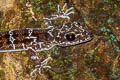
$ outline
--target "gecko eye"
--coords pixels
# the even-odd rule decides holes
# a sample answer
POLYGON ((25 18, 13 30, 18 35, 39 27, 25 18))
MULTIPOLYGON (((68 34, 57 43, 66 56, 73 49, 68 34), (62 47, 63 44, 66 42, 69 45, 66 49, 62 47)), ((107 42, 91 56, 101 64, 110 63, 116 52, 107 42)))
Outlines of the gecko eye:
POLYGON ((71 33, 73 34, 68 34, 67 33, 66 38, 68 41, 72 41, 75 40, 75 34, 71 33))

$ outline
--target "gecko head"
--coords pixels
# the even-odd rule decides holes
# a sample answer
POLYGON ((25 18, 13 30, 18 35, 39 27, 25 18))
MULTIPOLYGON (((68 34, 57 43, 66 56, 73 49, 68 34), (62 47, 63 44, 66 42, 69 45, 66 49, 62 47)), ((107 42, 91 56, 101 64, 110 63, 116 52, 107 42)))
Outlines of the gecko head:
POLYGON ((62 27, 59 31, 57 36, 58 40, 59 41, 57 41, 59 46, 63 46, 63 47, 67 46, 74 45, 87 42, 91 40, 92 40, 92 36, 91 32, 90 32, 86 29, 78 22, 71 22, 73 23, 70 22, 68 23, 64 23, 62 27))

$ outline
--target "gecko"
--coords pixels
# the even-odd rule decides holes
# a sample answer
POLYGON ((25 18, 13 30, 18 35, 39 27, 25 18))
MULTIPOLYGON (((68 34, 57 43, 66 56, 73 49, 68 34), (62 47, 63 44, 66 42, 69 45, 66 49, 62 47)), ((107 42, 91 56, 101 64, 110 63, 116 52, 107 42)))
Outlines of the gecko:
POLYGON ((48 61, 52 59, 53 58, 49 57, 41 62, 40 62, 39 58, 35 53, 47 50, 49 50, 55 46, 59 46, 64 47, 71 46, 87 42, 92 40, 93 37, 92 36, 91 32, 84 27, 81 22, 77 21, 67 22, 63 22, 61 26, 61 28, 57 29, 57 26, 53 25, 52 22, 52 21, 57 19, 59 18, 66 19, 70 20, 70 16, 68 15, 71 15, 75 13, 74 10, 74 8, 72 7, 65 10, 66 5, 66 2, 61 10, 59 4, 58 6, 57 13, 54 14, 48 17, 44 18, 43 17, 46 26, 47 27, 43 29, 41 28, 29 28, 18 30, 11 30, 3 32, 0 32, 0 52, 12 52, 23 51, 27 51, 30 55, 32 60, 36 63, 35 68, 31 73, 30 75, 32 76, 36 71, 39 71, 39 74, 41 74, 41 69, 46 68, 51 68, 51 67, 47 65, 48 61))

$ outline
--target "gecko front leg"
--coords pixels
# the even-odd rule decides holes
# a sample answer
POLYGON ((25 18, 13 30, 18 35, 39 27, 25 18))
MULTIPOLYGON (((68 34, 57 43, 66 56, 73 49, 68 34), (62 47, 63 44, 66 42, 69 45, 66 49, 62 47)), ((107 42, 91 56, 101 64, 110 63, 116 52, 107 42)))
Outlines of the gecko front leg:
POLYGON ((69 15, 72 14, 74 14, 74 10, 73 9, 75 8, 71 7, 71 8, 65 10, 65 8, 67 5, 67 4, 66 2, 61 10, 59 4, 58 6, 57 13, 46 18, 42 18, 45 20, 45 24, 49 27, 53 27, 52 24, 52 22, 51 21, 59 18, 66 19, 64 18, 70 19, 69 15))
POLYGON ((38 71, 41 76, 41 73, 42 69, 48 68, 52 68, 51 67, 47 65, 48 61, 53 59, 50 57, 47 58, 41 62, 40 63, 40 59, 36 54, 36 50, 30 47, 27 52, 28 53, 30 54, 30 58, 31 58, 35 66, 35 69, 30 73, 30 77, 31 76, 36 72, 38 71))
POLYGON ((41 73, 42 69, 48 68, 52 68, 49 66, 47 66, 48 61, 53 59, 50 57, 47 58, 41 62, 39 63, 41 64, 36 65, 34 70, 30 73, 30 76, 34 75, 32 74, 38 71, 41 76, 41 73))

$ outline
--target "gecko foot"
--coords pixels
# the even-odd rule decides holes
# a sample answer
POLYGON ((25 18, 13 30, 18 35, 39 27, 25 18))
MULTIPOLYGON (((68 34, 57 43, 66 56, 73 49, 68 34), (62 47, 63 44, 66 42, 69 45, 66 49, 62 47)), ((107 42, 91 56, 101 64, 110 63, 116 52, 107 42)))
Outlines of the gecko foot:
POLYGON ((70 19, 69 15, 72 14, 74 14, 73 8, 74 9, 73 7, 70 8, 65 10, 65 8, 67 5, 67 4, 66 2, 61 10, 60 9, 59 4, 58 7, 58 14, 60 15, 57 15, 58 17, 70 19))
POLYGON ((48 68, 52 68, 49 66, 47 66, 48 61, 53 59, 50 57, 46 58, 48 59, 43 60, 40 64, 35 66, 35 69, 30 73, 30 77, 31 76, 36 72, 38 71, 41 76, 41 74, 42 69, 48 68))
POLYGON ((74 10, 73 9, 75 8, 72 7, 68 9, 65 10, 65 8, 67 5, 67 4, 66 2, 61 10, 59 4, 58 6, 57 13, 53 15, 52 15, 48 18, 44 18, 44 20, 46 20, 50 21, 58 18, 61 18, 66 19, 64 18, 70 19, 69 15, 72 14, 74 14, 74 10))

